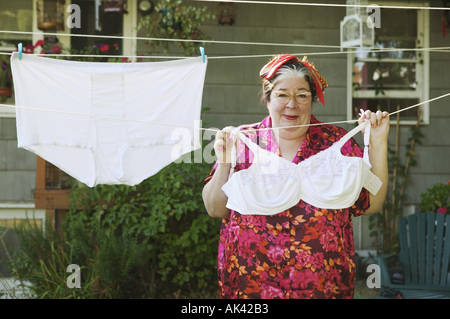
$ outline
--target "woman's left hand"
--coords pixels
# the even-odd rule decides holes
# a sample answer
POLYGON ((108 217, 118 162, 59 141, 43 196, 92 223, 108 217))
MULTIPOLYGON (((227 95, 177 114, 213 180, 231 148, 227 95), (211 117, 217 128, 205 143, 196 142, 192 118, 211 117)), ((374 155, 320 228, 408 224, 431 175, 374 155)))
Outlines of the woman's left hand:
POLYGON ((360 118, 358 120, 359 124, 363 123, 366 119, 369 119, 371 123, 371 128, 370 133, 371 144, 379 142, 387 142, 389 131, 390 124, 389 117, 389 113, 384 111, 371 112, 369 109, 365 111, 361 110, 360 114, 360 118))
POLYGON ((389 113, 378 111, 374 113, 369 110, 365 111, 361 110, 359 121, 357 122, 362 123, 368 119, 371 123, 370 136, 369 159, 372 166, 371 170, 382 182, 382 186, 376 195, 370 194, 370 207, 365 212, 365 214, 369 214, 379 212, 383 207, 387 192, 389 180, 388 171, 388 163, 387 159, 388 151, 388 138, 390 122, 389 121, 389 113))

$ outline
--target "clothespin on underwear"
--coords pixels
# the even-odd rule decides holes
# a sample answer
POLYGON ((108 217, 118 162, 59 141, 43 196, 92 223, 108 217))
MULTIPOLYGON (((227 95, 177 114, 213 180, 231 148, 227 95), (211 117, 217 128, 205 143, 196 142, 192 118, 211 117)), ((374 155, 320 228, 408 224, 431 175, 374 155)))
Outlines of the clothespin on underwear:
POLYGON ((22 43, 19 43, 18 46, 19 60, 23 59, 22 58, 22 43))
POLYGON ((203 63, 205 63, 205 52, 204 47, 199 47, 199 49, 201 53, 203 59, 203 63))

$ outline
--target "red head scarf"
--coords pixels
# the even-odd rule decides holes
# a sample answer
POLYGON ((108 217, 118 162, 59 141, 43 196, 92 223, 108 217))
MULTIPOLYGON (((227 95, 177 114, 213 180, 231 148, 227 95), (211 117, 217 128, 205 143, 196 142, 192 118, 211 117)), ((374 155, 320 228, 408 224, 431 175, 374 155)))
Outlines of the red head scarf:
POLYGON ((293 61, 301 63, 307 68, 309 69, 314 79, 316 93, 320 102, 325 105, 323 93, 328 84, 324 78, 319 74, 317 70, 312 63, 308 62, 306 55, 300 62, 296 56, 288 54, 284 54, 274 58, 261 69, 260 74, 261 77, 268 80, 273 77, 273 76, 280 67, 289 61, 293 60, 293 61))

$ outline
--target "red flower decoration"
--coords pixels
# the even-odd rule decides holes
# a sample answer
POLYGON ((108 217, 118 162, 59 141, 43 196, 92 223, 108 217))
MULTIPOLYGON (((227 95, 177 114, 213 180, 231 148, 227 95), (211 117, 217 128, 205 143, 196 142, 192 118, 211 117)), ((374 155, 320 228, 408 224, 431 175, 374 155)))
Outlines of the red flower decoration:
POLYGON ((51 49, 51 53, 56 54, 60 54, 62 51, 62 47, 61 47, 58 45, 54 45, 51 49))
POLYGON ((101 52, 105 52, 109 50, 109 45, 106 44, 102 46, 101 45, 100 50, 101 52))
POLYGON ((34 48, 37 48, 39 46, 44 46, 45 42, 45 41, 41 39, 42 40, 39 40, 35 43, 34 48))

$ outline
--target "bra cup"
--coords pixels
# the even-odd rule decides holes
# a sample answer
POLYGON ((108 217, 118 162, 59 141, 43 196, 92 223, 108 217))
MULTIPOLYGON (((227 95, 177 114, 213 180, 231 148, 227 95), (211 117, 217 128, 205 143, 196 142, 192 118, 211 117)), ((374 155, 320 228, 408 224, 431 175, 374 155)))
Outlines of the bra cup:
POLYGON ((222 188, 228 197, 227 208, 239 211, 242 214, 250 214, 255 211, 259 214, 268 215, 273 215, 275 211, 281 212, 294 206, 300 201, 301 193, 297 165, 284 159, 273 153, 261 149, 255 157, 255 160, 249 168, 234 173, 226 184, 222 188), (251 208, 246 204, 251 202, 251 208))
POLYGON ((257 177, 260 181, 252 188, 252 192, 255 196, 254 200, 260 207, 259 209, 268 213, 273 213, 273 207, 277 207, 280 212, 292 207, 300 201, 300 187, 297 174, 296 165, 271 152, 264 152, 264 156, 258 156, 259 160, 264 160, 264 163, 258 162, 259 165, 253 165, 249 168, 253 178, 257 177), (270 165, 266 164, 270 161, 270 165))
POLYGON ((326 208, 343 208, 351 206, 356 200, 359 195, 362 183, 360 175, 362 171, 362 159, 355 157, 349 157, 343 156, 338 148, 334 147, 330 148, 315 155, 310 161, 306 160, 298 165, 299 167, 302 183, 309 186, 302 189, 302 200, 317 207, 326 208))

